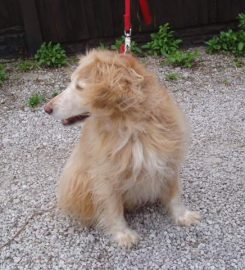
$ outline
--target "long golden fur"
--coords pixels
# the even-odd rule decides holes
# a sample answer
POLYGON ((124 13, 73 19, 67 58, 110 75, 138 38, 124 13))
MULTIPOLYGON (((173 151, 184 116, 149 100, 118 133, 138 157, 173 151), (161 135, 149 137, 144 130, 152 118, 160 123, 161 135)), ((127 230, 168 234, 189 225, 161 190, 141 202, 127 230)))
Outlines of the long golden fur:
POLYGON ((181 201, 181 187, 179 179, 179 170, 185 152, 187 137, 187 126, 182 112, 165 87, 160 86, 154 75, 145 68, 137 59, 130 55, 123 55, 108 51, 98 51, 94 50, 82 57, 79 65, 72 76, 70 84, 66 90, 46 104, 45 110, 67 124, 80 118, 75 115, 81 115, 81 119, 86 117, 81 138, 74 150, 65 167, 60 182, 58 192, 58 206, 68 213, 78 216, 85 223, 89 225, 99 225, 117 241, 120 245, 129 247, 137 242, 138 234, 129 228, 124 217, 124 209, 131 209, 149 202, 161 201, 168 209, 173 219, 178 224, 188 226, 199 222, 199 217, 198 213, 187 210, 181 201))

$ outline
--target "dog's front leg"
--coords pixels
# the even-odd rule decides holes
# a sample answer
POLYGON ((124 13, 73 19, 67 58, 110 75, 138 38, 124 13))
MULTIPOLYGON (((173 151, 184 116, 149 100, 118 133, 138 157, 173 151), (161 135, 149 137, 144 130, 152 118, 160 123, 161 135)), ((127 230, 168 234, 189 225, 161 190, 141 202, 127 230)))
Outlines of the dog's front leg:
POLYGON ((200 214, 197 212, 188 210, 183 203, 181 199, 181 189, 179 180, 177 176, 174 178, 169 180, 166 184, 164 188, 161 200, 169 212, 175 223, 179 225, 186 226, 197 224, 200 222, 200 214))
POLYGON ((137 233, 131 229, 129 227, 125 219, 124 214, 124 210, 122 198, 117 194, 103 194, 103 199, 102 199, 99 207, 100 209, 100 213, 98 219, 99 226, 101 226, 106 232, 112 236, 113 240, 117 242, 120 246, 129 248, 130 247, 138 242, 139 238, 137 233))

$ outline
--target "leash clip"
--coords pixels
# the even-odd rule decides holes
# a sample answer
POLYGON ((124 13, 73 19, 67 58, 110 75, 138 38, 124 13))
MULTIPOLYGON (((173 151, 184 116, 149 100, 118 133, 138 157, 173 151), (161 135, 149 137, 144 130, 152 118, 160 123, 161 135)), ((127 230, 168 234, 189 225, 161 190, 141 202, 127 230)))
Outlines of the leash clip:
POLYGON ((125 46, 124 53, 130 52, 131 50, 131 27, 130 29, 127 33, 127 31, 124 31, 125 39, 125 46))

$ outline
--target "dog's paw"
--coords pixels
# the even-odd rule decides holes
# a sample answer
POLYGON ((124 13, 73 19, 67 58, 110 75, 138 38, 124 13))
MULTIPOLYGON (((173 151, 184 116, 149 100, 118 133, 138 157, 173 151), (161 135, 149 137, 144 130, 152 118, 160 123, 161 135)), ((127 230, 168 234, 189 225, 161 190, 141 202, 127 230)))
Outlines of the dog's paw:
POLYGON ((138 234, 134 231, 130 229, 126 229, 122 231, 116 233, 113 238, 117 242, 119 246, 126 248, 129 248, 136 244, 139 240, 139 238, 138 234))
POLYGON ((179 216, 175 218, 175 221, 177 225, 185 226, 189 226, 194 225, 199 223, 201 218, 200 214, 197 212, 188 210, 184 210, 179 216))

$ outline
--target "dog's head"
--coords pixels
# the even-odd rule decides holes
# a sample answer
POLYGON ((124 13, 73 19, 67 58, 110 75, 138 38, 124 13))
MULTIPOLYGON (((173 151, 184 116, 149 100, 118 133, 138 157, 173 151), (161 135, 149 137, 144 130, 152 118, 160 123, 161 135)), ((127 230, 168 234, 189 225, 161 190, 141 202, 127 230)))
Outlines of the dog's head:
POLYGON ((65 125, 84 120, 91 115, 97 116, 121 117, 128 115, 132 115, 137 112, 145 110, 143 104, 147 97, 146 89, 150 89, 148 85, 152 77, 136 59, 130 55, 124 55, 108 51, 97 51, 95 50, 90 52, 80 60, 80 64, 71 76, 71 81, 67 88, 60 94, 47 103, 44 108, 47 113, 51 114, 56 118, 61 120, 65 125))

